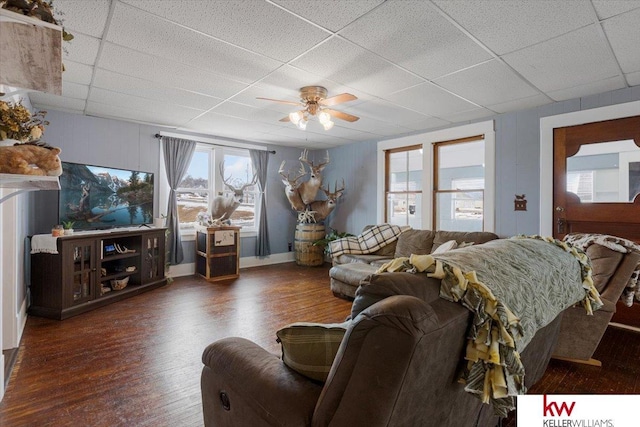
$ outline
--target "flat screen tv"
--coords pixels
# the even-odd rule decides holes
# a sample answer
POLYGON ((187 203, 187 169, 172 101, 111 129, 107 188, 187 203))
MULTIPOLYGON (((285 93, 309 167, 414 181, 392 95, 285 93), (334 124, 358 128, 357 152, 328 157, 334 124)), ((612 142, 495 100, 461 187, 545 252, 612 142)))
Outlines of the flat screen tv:
POLYGON ((61 188, 59 198, 59 223, 74 221, 73 229, 101 229, 141 225, 153 223, 154 173, 66 162, 62 162, 63 173, 59 178, 61 188))

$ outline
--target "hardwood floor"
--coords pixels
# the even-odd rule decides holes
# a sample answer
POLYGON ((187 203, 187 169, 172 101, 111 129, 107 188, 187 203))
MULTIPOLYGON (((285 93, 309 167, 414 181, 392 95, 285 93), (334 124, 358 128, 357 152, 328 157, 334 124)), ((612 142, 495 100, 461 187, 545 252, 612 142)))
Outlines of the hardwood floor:
MULTIPOLYGON (((275 340, 275 331, 288 323, 296 321, 341 322, 349 313, 351 303, 334 297, 329 290, 328 265, 317 268, 299 267, 292 263, 242 270, 240 279, 212 284, 198 278, 179 278, 171 285, 62 321, 29 317, 4 399, 0 405, 0 427, 31 426, 169 426, 203 426, 200 391, 201 353, 209 343, 226 336, 243 336, 277 354, 281 350, 275 340)), ((602 368, 552 360, 545 377, 529 392, 555 394, 594 393, 607 394, 618 393, 640 394, 640 333, 609 327, 595 356, 603 362, 602 368)), ((506 421, 505 426, 516 426, 513 415, 506 421)))
POLYGON ((293 321, 340 322, 349 314, 351 304, 332 295, 329 288, 328 267, 309 268, 299 267, 293 263, 242 270, 240 279, 211 284, 200 278, 178 278, 171 285, 62 321, 29 317, 6 393, 0 407, 0 425, 4 427, 25 426, 203 426, 200 390, 201 354, 209 343, 226 336, 241 336, 252 340, 272 352, 280 353, 275 331, 293 321))

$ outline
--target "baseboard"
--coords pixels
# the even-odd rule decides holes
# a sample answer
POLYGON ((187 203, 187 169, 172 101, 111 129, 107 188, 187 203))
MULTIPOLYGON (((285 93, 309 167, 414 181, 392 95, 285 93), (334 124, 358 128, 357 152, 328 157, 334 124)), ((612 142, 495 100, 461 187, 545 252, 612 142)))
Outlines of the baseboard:
POLYGON ((23 333, 26 326, 27 316, 27 301, 26 297, 23 301, 18 314, 16 315, 18 316, 17 323, 19 325, 18 332, 18 343, 17 341, 18 347, 21 340, 23 333))
POLYGON ((295 261, 295 252, 286 252, 284 253, 275 254, 265 257, 245 257, 240 259, 240 269, 268 265, 277 264, 295 261))
MULTIPOLYGON (((276 264, 291 262, 295 261, 295 252, 286 252, 284 253, 275 254, 265 257, 244 257, 240 258, 240 269, 262 266, 276 264)), ((171 265, 169 268, 169 275, 172 277, 178 277, 194 275, 195 273, 195 263, 187 263, 185 264, 171 265)))
POLYGON ((619 323, 614 322, 610 322, 609 325, 610 326, 625 329, 640 333, 640 328, 619 323))

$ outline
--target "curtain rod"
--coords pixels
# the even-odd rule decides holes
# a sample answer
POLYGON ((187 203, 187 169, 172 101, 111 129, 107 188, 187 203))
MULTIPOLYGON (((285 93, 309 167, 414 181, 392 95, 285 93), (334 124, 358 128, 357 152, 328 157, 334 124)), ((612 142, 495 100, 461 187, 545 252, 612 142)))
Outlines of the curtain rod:
POLYGON ((237 143, 233 142, 232 145, 226 145, 219 142, 224 142, 217 140, 208 138, 192 136, 188 135, 182 135, 166 133, 157 133, 153 136, 158 139, 162 138, 164 136, 180 138, 185 139, 189 139, 197 142, 201 142, 219 146, 228 146, 236 148, 257 149, 263 150, 268 152, 271 154, 276 154, 276 150, 268 150, 264 147, 259 146, 250 144, 242 143, 237 143))

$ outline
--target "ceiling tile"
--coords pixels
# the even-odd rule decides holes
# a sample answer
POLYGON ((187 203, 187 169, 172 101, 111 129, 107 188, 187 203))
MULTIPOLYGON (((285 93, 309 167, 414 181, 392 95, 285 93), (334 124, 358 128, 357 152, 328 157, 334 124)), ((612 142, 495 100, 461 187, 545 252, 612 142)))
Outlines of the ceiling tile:
POLYGON ((428 79, 432 79, 481 62, 491 58, 491 55, 469 38, 443 17, 426 1, 387 1, 386 3, 341 31, 341 35, 357 44, 410 70, 428 79))
POLYGON ((268 57, 284 62, 291 60, 327 37, 329 33, 272 4, 261 0, 225 1, 210 1, 203 3, 196 2, 144 0, 122 0, 136 7, 170 20, 254 52, 259 52, 268 57))
POLYGON ((523 110, 547 104, 553 102, 550 98, 543 94, 539 94, 530 97, 518 99, 506 102, 495 104, 486 105, 486 107, 498 113, 503 113, 520 110, 523 110))
POLYGON ((129 76, 102 69, 98 69, 95 74, 93 86, 138 97, 173 103, 177 105, 186 106, 202 110, 207 110, 222 102, 222 99, 197 93, 190 92, 185 90, 163 86, 158 83, 129 76))
POLYGON ((555 91, 581 85, 593 81, 597 81, 617 75, 619 71, 604 40, 593 24, 576 31, 504 56, 504 60, 525 78, 541 90, 545 91, 555 91))
POLYGON ((214 39, 199 32, 193 31, 183 26, 170 23, 148 13, 124 4, 117 3, 106 40, 147 54, 169 59, 227 77, 232 79, 250 83, 261 78, 281 65, 282 63, 214 39))
POLYGON ((344 40, 334 37, 291 63, 293 65, 307 71, 321 75, 328 79, 357 89, 371 95, 382 96, 422 82, 423 80, 403 70, 367 51, 344 40))
POLYGON ((600 19, 606 19, 616 15, 620 14, 636 9, 640 8, 640 2, 636 0, 591 0, 594 6, 600 19))
POLYGON ((44 110, 52 108, 58 110, 82 113, 86 104, 85 100, 65 97, 41 92, 31 92, 29 95, 30 101, 35 108, 44 110))
POLYGON ((167 86, 191 91, 225 99, 246 87, 246 84, 233 80, 170 60, 148 55, 106 42, 98 62, 98 67, 142 79, 155 81, 167 86))
POLYGON ((258 108, 238 103, 226 101, 216 106, 213 112, 220 115, 229 116, 249 120, 271 123, 276 123, 281 119, 287 115, 280 112, 264 108, 258 108))
POLYGON ((638 40, 640 40, 640 8, 631 12, 623 14, 604 21, 602 25, 620 65, 624 73, 640 71, 640 49, 638 46, 638 40))
POLYGON ((92 116, 117 119, 154 125, 155 124, 164 126, 177 127, 181 125, 186 119, 182 113, 130 109, 125 107, 88 101, 86 109, 86 114, 92 116))
POLYGON ((386 99, 400 106, 411 109, 417 112, 427 115, 441 118, 445 115, 469 110, 475 108, 473 104, 447 92, 431 83, 426 83, 389 95, 386 99))
POLYGON ((126 94, 93 87, 88 98, 90 102, 110 105, 115 106, 124 106, 129 110, 139 110, 147 112, 163 114, 173 113, 180 117, 182 121, 190 120, 204 112, 200 110, 175 105, 168 101, 163 102, 134 96, 126 94))
POLYGON ((232 137, 242 139, 253 140, 254 136, 263 133, 271 133, 277 130, 283 126, 281 123, 273 124, 263 122, 247 120, 218 114, 214 112, 209 112, 187 123, 188 128, 198 131, 202 131, 209 134, 232 137))
POLYGON ((65 70, 62 74, 63 82, 71 82, 80 84, 89 85, 91 81, 93 73, 93 67, 83 64, 67 60, 64 60, 64 66, 65 70))
POLYGON ((76 99, 86 100, 88 95, 89 90, 89 86, 70 82, 65 82, 63 85, 63 96, 76 99))
POLYGON ((282 6, 288 10, 305 18, 323 27, 335 32, 341 29, 380 4, 385 0, 369 0, 347 1, 323 0, 317 0, 309 2, 302 2, 299 0, 274 0, 274 2, 282 6))
POLYGON ((494 52, 500 55, 542 42, 577 29, 594 22, 593 12, 589 0, 555 1, 551 3, 546 1, 469 0, 461 1, 435 0, 434 3, 448 15, 494 52))
POLYGON ((464 98, 481 105, 496 104, 527 97, 533 96, 540 93, 523 80, 508 67, 498 60, 492 60, 487 62, 435 80, 438 85, 464 98))
POLYGON ((594 82, 590 82, 579 86, 549 92, 548 95, 556 101, 561 101, 595 94, 627 87, 622 76, 613 77, 594 82))
POLYGON ((76 37, 80 33, 101 39, 104 31, 110 8, 111 0, 55 0, 55 11, 61 12, 61 18, 63 26, 76 37))
POLYGON ((63 54, 63 62, 69 60, 94 66, 100 45, 100 39, 80 34, 76 34, 72 42, 63 44, 64 53, 63 54))
POLYGON ((455 123, 469 121, 490 117, 495 115, 495 112, 489 110, 485 108, 477 108, 475 109, 443 115, 442 119, 455 123))
POLYGON ((407 128, 411 129, 411 131, 420 131, 425 130, 432 129, 445 126, 451 124, 451 122, 443 119, 432 117, 425 117, 425 119, 414 122, 408 123, 404 125, 407 128))
POLYGON ((361 120, 355 122, 356 127, 365 117, 385 123, 403 126, 404 124, 426 119, 426 115, 403 108, 384 100, 377 99, 372 101, 359 104, 341 109, 343 111, 361 117, 361 120))
POLYGON ((633 86, 640 85, 640 71, 638 72, 637 72, 625 74, 625 76, 627 80, 629 85, 633 86))

